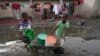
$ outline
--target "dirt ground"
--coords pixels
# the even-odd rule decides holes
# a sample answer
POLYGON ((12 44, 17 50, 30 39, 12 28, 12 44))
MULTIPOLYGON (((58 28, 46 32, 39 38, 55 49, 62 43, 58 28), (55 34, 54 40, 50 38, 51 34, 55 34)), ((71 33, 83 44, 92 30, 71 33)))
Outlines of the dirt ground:
MULTIPOLYGON (((69 20, 71 24, 71 28, 70 29, 66 29, 66 36, 73 36, 78 37, 79 36, 87 40, 94 39, 100 39, 99 36, 100 38, 100 27, 99 26, 100 22, 99 18, 95 20, 93 19, 89 20, 91 19, 86 19, 85 22, 86 22, 85 25, 81 26, 77 26, 78 22, 82 21, 81 20, 80 18, 75 18, 77 19, 69 19, 69 20)), ((18 20, 17 20, 13 18, 12 19, 10 18, 3 18, 5 19, 0 19, 0 32, 1 30, 0 34, 0 38, 1 36, 0 42, 3 42, 7 40, 9 41, 10 40, 14 40, 18 39, 18 31, 19 33, 18 28, 18 20)), ((49 20, 37 20, 33 19, 33 24, 32 28, 37 31, 35 31, 36 33, 37 34, 43 32, 47 33, 47 34, 51 31, 58 21, 58 20, 51 21, 49 20)))
MULTIPOLYGON (((94 19, 94 18, 90 20, 91 19, 86 19, 86 21, 85 25, 79 27, 78 25, 77 27, 77 23, 80 22, 81 19, 77 18, 78 19, 69 19, 69 20, 71 24, 71 28, 66 30, 66 36, 69 37, 69 36, 76 37, 81 37, 83 39, 87 40, 87 41, 95 39, 93 40, 97 39, 95 40, 100 40, 100 28, 99 23, 100 25, 100 19, 98 18, 94 19)), ((17 20, 13 18, 14 19, 3 19, 1 20, 0 18, 0 42, 3 43, 8 42, 6 41, 11 41, 19 39, 19 36, 18 31, 19 33, 18 28, 18 21, 17 20)), ((37 34, 42 32, 49 33, 52 29, 54 25, 59 21, 57 20, 53 21, 47 20, 33 20, 33 29, 35 29, 37 34)), ((21 53, 20 55, 20 51, 19 53, 15 54, 17 53, 13 54, 15 53, 6 53, 8 54, 1 53, 0 55, 3 56, 7 56, 5 55, 10 56, 8 55, 13 56, 21 56, 26 55, 27 56, 31 56, 33 55, 26 53, 28 54, 24 53, 21 53)))

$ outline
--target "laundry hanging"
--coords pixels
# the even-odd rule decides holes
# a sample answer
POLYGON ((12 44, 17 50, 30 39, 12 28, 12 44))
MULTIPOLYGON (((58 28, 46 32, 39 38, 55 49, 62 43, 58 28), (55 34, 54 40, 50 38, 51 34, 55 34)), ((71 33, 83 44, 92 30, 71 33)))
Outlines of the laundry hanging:
POLYGON ((47 19, 47 9, 44 8, 43 11, 43 19, 47 19))
POLYGON ((24 8, 28 8, 29 7, 28 4, 22 4, 20 5, 24 8))
POLYGON ((50 5, 50 11, 54 12, 53 11, 54 6, 52 5, 50 5))
POLYGON ((74 3, 73 2, 69 2, 69 3, 70 4, 66 3, 68 10, 68 15, 71 16, 74 12, 74 3))
POLYGON ((59 13, 57 6, 58 5, 54 5, 54 8, 53 10, 57 16, 58 12, 59 13))
POLYGON ((40 4, 39 3, 35 3, 34 7, 36 12, 40 12, 40 4))
POLYGON ((6 6, 9 6, 9 3, 6 3, 6 6))
POLYGON ((50 4, 45 4, 44 7, 45 9, 50 10, 51 7, 50 4))
POLYGON ((64 8, 66 8, 66 3, 63 3, 64 8))
POLYGON ((20 11, 17 10, 13 10, 15 16, 13 17, 16 17, 19 21, 21 19, 21 15, 20 11))
POLYGON ((59 14, 62 10, 62 5, 58 4, 57 7, 58 12, 59 14))
POLYGON ((79 5, 84 3, 84 0, 79 0, 78 2, 78 6, 79 5))
POLYGON ((31 10, 32 9, 36 6, 32 4, 33 5, 30 5, 31 10))
POLYGON ((78 1, 74 1, 74 5, 77 6, 78 6, 78 1))
POLYGON ((6 4, 1 4, 0 6, 2 10, 7 10, 7 8, 6 4))
POLYGON ((80 0, 80 4, 83 4, 84 2, 84 0, 80 0))
POLYGON ((39 12, 41 11, 41 5, 39 5, 41 4, 37 5, 36 11, 39 12))
POLYGON ((20 10, 20 4, 17 3, 13 3, 12 5, 12 9, 15 10, 20 10))
POLYGON ((23 4, 20 5, 22 6, 20 7, 25 8, 25 5, 23 4))

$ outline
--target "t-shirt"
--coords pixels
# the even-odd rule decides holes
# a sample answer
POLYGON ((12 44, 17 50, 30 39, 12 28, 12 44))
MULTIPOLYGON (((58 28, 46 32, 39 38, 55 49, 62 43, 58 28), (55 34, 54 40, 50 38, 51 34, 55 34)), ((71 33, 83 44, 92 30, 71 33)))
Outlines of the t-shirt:
POLYGON ((15 10, 20 10, 20 4, 14 3, 12 5, 12 9, 15 10))
POLYGON ((20 20, 20 24, 28 24, 32 25, 32 23, 30 19, 29 19, 26 21, 22 19, 20 20))
POLYGON ((62 36, 64 29, 71 27, 70 26, 68 21, 64 24, 63 25, 62 21, 59 21, 57 24, 58 28, 56 29, 55 33, 57 37, 62 37, 62 36))
POLYGON ((19 24, 20 28, 19 26, 20 31, 21 31, 25 28, 31 29, 31 25, 32 25, 31 21, 29 20, 25 22, 24 20, 21 20, 19 24))
POLYGON ((57 8, 60 13, 62 10, 62 5, 57 5, 57 8))
POLYGON ((84 0, 80 0, 80 4, 83 4, 84 2, 84 0))
POLYGON ((57 7, 57 5, 54 5, 53 11, 54 11, 56 15, 57 13, 58 15, 59 11, 57 7))

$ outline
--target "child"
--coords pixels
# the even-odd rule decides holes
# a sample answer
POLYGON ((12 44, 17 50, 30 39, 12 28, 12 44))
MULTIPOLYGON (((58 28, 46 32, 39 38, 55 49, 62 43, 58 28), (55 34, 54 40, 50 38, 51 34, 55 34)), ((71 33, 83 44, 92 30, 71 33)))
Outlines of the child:
POLYGON ((69 17, 64 15, 61 21, 58 22, 56 26, 50 34, 53 34, 51 33, 55 32, 55 35, 60 43, 60 45, 61 47, 63 43, 61 43, 61 40, 63 42, 63 38, 66 38, 62 35, 64 34, 64 30, 67 28, 69 28, 69 26, 70 26, 68 21, 65 20, 69 17))
POLYGON ((20 31, 21 31, 25 28, 31 29, 32 23, 29 17, 27 16, 29 15, 25 12, 22 13, 22 18, 19 25, 20 27, 20 31))
POLYGON ((30 41, 28 37, 24 36, 23 35, 23 31, 26 27, 26 29, 31 29, 32 23, 28 16, 29 15, 25 12, 22 13, 22 18, 19 24, 20 36, 21 40, 25 43, 26 43, 26 46, 25 46, 27 49, 27 45, 30 44, 30 41))

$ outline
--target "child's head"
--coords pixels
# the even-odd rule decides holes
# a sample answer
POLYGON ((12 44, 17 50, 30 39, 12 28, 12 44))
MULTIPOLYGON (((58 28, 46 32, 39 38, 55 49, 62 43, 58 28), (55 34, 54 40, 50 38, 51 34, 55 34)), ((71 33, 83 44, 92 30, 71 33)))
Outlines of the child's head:
POLYGON ((68 19, 68 15, 64 15, 62 18, 62 23, 65 24, 67 19, 68 19))
POLYGON ((22 13, 22 18, 24 19, 28 19, 28 14, 25 12, 22 13))

